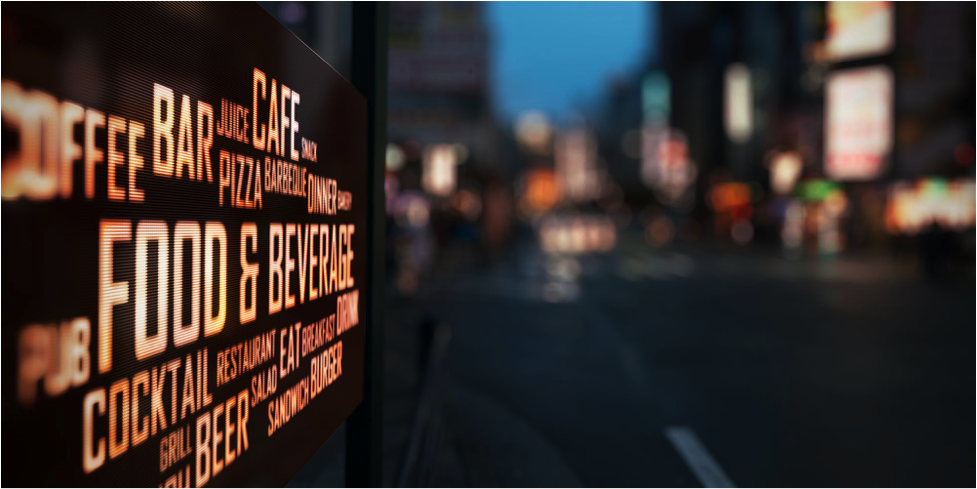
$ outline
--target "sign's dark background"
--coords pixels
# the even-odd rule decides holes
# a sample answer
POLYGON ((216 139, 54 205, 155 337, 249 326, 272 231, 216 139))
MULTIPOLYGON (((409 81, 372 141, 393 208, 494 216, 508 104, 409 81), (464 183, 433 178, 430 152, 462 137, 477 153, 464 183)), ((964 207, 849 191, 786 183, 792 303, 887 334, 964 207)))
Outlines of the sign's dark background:
MULTIPOLYGON (((365 100, 349 83, 256 4, 120 4, 34 4, 7 5, 3 12, 2 78, 83 106, 143 123, 147 133, 137 146, 146 163, 137 183, 145 192, 145 203, 106 202, 106 164, 96 166, 96 199, 84 198, 82 162, 76 162, 72 198, 43 202, 3 201, 2 299, 5 485, 156 486, 190 460, 189 456, 162 475, 159 471, 159 433, 86 476, 82 472, 82 397, 95 388, 207 347, 209 355, 210 409, 250 385, 251 377, 271 365, 271 361, 216 389, 216 352, 260 333, 299 322, 308 324, 336 312, 336 293, 268 317, 268 223, 355 223, 352 274, 361 293, 359 310, 365 311, 366 177, 365 100), (216 137, 211 153, 215 182, 160 178, 152 174, 152 107, 154 82, 173 88, 177 106, 183 93, 192 97, 196 125, 196 100, 210 104, 218 118, 222 97, 250 107, 252 72, 256 66, 278 82, 301 94, 298 135, 318 142, 318 163, 301 162, 311 173, 336 179, 340 190, 353 193, 353 209, 331 216, 307 214, 305 198, 264 193, 263 210, 218 207, 218 149, 225 149, 263 160, 264 154, 247 145, 216 137), (228 236, 227 320, 222 332, 177 349, 170 341, 166 353, 138 363, 133 346, 134 241, 115 244, 115 281, 129 281, 130 301, 114 309, 113 370, 107 375, 97 374, 98 248, 99 219, 165 220, 171 233, 177 221, 222 221, 228 236), (87 315, 92 326, 90 382, 51 400, 42 393, 29 410, 16 404, 17 334, 28 324, 56 322, 87 315), (257 223, 259 251, 248 258, 259 265, 257 321, 239 325, 240 223, 257 223)), ((268 439, 267 400, 250 410, 249 449, 210 481, 208 485, 263 486, 284 484, 343 421, 362 398, 363 323, 336 338, 343 341, 343 375, 268 439)), ((155 245, 150 245, 149 333, 155 331, 155 245)), ((278 382, 278 395, 308 374, 309 356, 300 367, 278 382)), ((18 137, 5 126, 3 134, 4 157, 17 149, 18 137)), ((196 414, 168 427, 166 434, 195 421, 196 414)), ((106 148, 105 128, 96 131, 96 147, 106 148)), ((106 417, 98 417, 95 436, 106 433, 106 417)), ((81 124, 76 126, 75 141, 82 143, 81 124)), ((141 413, 149 413, 148 399, 142 398, 141 413)), ((120 182, 127 177, 127 167, 120 167, 120 182)))

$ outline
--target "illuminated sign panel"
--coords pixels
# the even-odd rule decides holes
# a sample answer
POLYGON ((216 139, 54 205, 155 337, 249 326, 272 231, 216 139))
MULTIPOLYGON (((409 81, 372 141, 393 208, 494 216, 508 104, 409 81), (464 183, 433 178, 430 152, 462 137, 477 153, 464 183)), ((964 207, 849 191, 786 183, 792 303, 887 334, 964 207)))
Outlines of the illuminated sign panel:
POLYGON ((837 60, 886 54, 892 49, 894 37, 893 20, 893 3, 888 1, 833 1, 827 3, 828 30, 827 35, 827 50, 830 58, 837 60))
POLYGON ((454 146, 447 144, 437 144, 425 148, 423 158, 422 186, 430 194, 442 197, 448 197, 456 188, 457 156, 454 146))
POLYGON ((3 8, 2 79, 2 305, 4 373, 4 483, 33 486, 263 486, 284 484, 362 400, 363 376, 366 268, 366 101, 354 88, 256 4, 39 4, 14 4, 3 8))
POLYGON ((724 124, 726 132, 731 141, 740 144, 748 142, 753 132, 753 101, 751 75, 748 67, 740 62, 727 67, 725 74, 724 119, 724 124))
POLYGON ((892 145, 893 105, 893 77, 891 71, 882 65, 832 72, 826 78, 825 159, 825 173, 830 178, 838 180, 869 180, 878 177, 886 167, 892 145))
POLYGON ((556 173, 563 197, 574 202, 580 202, 597 197, 600 191, 600 182, 597 166, 597 148, 593 136, 584 129, 580 128, 574 128, 567 131, 557 137, 554 150, 556 173))

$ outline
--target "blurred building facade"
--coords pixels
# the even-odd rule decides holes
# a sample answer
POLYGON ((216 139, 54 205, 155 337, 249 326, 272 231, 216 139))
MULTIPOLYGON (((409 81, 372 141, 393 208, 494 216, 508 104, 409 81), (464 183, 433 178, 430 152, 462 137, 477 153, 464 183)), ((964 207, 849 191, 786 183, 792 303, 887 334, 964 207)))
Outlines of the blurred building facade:
POLYGON ((918 3, 896 4, 896 50, 893 62, 896 76, 896 135, 895 142, 896 178, 917 178, 936 175, 974 177, 973 153, 975 130, 974 68, 975 46, 970 42, 973 34, 974 5, 961 3, 918 3))
POLYGON ((459 164, 464 165, 470 162, 476 166, 495 165, 498 159, 493 138, 496 132, 490 101, 490 40, 482 5, 475 3, 449 2, 398 2, 390 5, 389 55, 388 139, 403 148, 409 168, 420 163, 425 147, 436 144, 462 145, 466 152, 459 164))
POLYGON ((882 221, 891 220, 893 188, 910 186, 922 194, 945 188, 919 198, 947 202, 909 206, 913 213, 903 220, 929 219, 968 232, 963 239, 973 245, 973 213, 965 210, 969 203, 948 197, 974 185, 974 47, 969 43, 975 6, 968 4, 809 2, 783 3, 745 2, 704 3, 668 2, 648 5, 655 38, 643 71, 622 78, 610 86, 600 104, 598 129, 601 156, 607 161, 609 174, 622 187, 629 203, 663 208, 673 227, 688 219, 701 229, 700 237, 749 242, 756 240, 794 245, 835 252, 845 247, 887 246, 900 232, 882 221), (671 171, 660 141, 678 142, 695 175, 691 208, 670 202, 655 182, 646 180, 648 159, 662 171, 671 171), (749 227, 748 240, 735 239, 735 222, 749 227), (784 238, 795 227, 799 238, 784 238))
POLYGON ((658 62, 672 83, 670 125, 686 134, 689 154, 699 169, 698 194, 694 215, 702 222, 704 233, 716 228, 705 224, 714 218, 715 209, 710 209, 710 192, 713 186, 726 182, 760 183, 766 180, 764 157, 767 149, 813 147, 819 138, 816 109, 812 107, 817 96, 803 88, 803 46, 817 37, 820 26, 816 5, 811 3, 664 3, 659 6, 662 55, 658 62), (743 85, 733 100, 728 100, 734 81, 743 85))

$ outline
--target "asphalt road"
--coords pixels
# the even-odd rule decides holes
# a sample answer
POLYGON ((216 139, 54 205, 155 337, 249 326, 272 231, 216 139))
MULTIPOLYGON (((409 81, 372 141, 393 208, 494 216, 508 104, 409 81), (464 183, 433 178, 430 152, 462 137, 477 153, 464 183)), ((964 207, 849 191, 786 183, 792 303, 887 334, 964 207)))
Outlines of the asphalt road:
POLYGON ((972 486, 975 455, 974 282, 938 283, 924 280, 882 257, 787 261, 776 253, 730 249, 653 250, 631 241, 609 255, 552 258, 528 246, 489 270, 442 273, 422 298, 403 305, 413 316, 429 314, 452 329, 439 411, 436 449, 428 451, 428 484, 474 486, 703 486, 700 478, 665 435, 667 427, 687 427, 733 484, 744 486, 972 486))

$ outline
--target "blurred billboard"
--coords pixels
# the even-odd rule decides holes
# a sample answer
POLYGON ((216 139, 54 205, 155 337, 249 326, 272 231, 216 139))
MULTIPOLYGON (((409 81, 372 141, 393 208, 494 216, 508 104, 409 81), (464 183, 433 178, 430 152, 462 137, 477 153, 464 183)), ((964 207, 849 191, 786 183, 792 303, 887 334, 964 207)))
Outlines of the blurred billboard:
POLYGON ((826 81, 825 156, 825 172, 831 179, 864 181, 876 178, 885 170, 892 144, 893 110, 893 77, 890 70, 882 65, 863 68, 837 71, 829 74, 826 81))
POLYGON ((892 49, 894 41, 893 28, 893 9, 892 2, 884 1, 870 1, 864 2, 848 1, 829 2, 827 6, 827 50, 829 58, 837 60, 886 54, 892 49))

